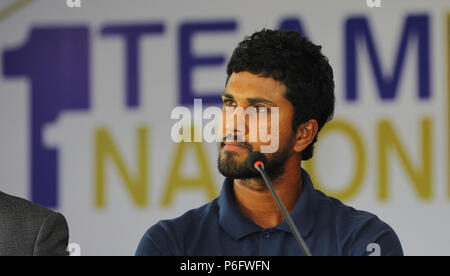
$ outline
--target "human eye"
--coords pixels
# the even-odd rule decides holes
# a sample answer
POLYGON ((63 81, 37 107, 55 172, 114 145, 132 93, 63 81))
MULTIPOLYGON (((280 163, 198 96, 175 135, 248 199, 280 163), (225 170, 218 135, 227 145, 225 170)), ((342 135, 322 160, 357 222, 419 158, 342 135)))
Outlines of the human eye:
POLYGON ((258 113, 268 113, 270 108, 269 108, 265 106, 255 106, 256 109, 258 113))
POLYGON ((234 106, 234 102, 230 99, 224 99, 222 100, 223 102, 223 106, 231 107, 234 106))

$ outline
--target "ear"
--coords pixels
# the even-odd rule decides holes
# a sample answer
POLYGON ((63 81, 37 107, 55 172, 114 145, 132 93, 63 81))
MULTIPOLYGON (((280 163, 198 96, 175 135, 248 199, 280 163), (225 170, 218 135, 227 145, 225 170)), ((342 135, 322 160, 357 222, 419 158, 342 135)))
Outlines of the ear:
POLYGON ((311 119, 311 120, 299 125, 297 129, 296 136, 296 140, 294 146, 294 151, 299 152, 301 152, 307 148, 314 139, 317 134, 318 130, 318 124, 316 120, 315 119, 311 119))

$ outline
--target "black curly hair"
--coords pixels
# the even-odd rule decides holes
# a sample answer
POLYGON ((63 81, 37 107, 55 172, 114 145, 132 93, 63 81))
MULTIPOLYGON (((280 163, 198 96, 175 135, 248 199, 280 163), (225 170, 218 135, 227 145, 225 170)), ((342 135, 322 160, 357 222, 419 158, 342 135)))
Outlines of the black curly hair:
MULTIPOLYGON (((245 71, 265 77, 270 77, 286 86, 285 98, 289 100, 294 106, 293 129, 295 134, 299 125, 313 118, 318 122, 319 130, 333 117, 335 103, 333 73, 327 57, 321 53, 321 46, 316 45, 296 31, 285 31, 264 29, 245 37, 243 41, 238 44, 231 57, 227 66, 227 84, 231 74, 245 71)), ((309 160, 313 155, 313 148, 318 135, 302 153, 302 160, 309 160)))

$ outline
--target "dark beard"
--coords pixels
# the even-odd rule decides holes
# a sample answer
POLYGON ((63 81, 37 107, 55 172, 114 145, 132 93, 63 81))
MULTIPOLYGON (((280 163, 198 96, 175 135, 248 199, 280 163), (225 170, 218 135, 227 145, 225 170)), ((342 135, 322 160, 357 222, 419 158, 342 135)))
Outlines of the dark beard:
MULTIPOLYGON (((225 152, 223 157, 221 151, 219 151, 218 166, 218 170, 223 176, 235 179, 241 179, 260 178, 260 174, 251 170, 247 165, 245 160, 241 162, 236 161, 233 157, 237 154, 233 152, 225 152)), ((289 151, 290 147, 288 146, 282 150, 275 153, 269 156, 266 155, 268 162, 264 166, 267 173, 270 179, 276 179, 284 173, 284 165, 289 156, 289 151)), ((250 149, 248 153, 250 153, 254 150, 250 149)), ((223 146, 221 142, 220 147, 221 149, 223 146)))

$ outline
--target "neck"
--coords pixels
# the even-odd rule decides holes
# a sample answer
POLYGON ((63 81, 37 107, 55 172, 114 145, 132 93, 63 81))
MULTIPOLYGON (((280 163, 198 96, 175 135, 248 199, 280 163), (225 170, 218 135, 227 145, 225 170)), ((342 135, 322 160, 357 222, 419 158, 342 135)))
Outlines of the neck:
MULTIPOLYGON (((263 228, 271 228, 282 222, 284 218, 270 191, 266 186, 263 178, 253 178, 251 179, 234 179, 234 193, 238 209, 248 218, 258 225, 263 228)), ((301 193, 302 188, 301 173, 301 159, 297 156, 292 156, 285 162, 285 169, 283 174, 275 179, 272 179, 272 183, 277 194, 283 204, 289 213, 293 209, 301 193)))

